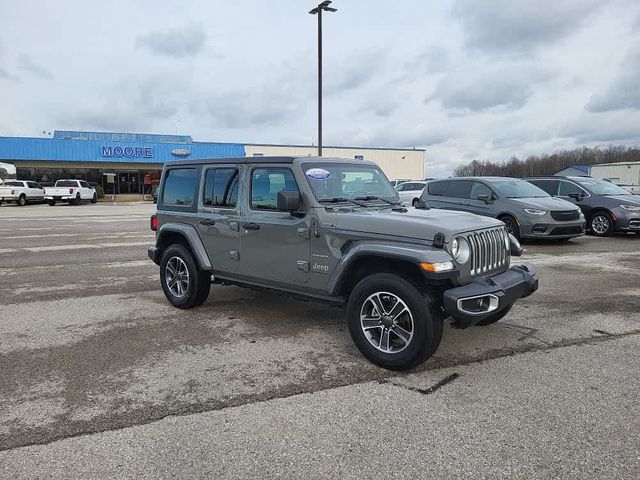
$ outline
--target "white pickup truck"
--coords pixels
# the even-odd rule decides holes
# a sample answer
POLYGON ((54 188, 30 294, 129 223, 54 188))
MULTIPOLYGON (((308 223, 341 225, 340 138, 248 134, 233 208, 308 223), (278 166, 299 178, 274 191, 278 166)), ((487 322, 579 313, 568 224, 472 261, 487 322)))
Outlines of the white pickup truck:
POLYGON ((23 206, 30 202, 42 201, 44 200, 45 192, 44 188, 36 182, 17 180, 6 180, 0 187, 0 205, 4 202, 15 202, 18 206, 23 206))
POLYGON ((50 206, 54 206, 58 202, 66 202, 74 205, 78 205, 83 201, 90 201, 93 203, 97 203, 97 195, 96 190, 89 185, 86 181, 78 180, 57 180, 54 187, 47 187, 45 190, 45 198, 50 206))

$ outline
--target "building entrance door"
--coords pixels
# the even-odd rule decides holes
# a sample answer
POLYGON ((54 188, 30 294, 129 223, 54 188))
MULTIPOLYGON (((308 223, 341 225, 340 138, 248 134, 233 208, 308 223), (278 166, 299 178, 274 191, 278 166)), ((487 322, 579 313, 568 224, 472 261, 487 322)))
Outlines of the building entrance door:
POLYGON ((140 174, 137 172, 127 173, 129 172, 120 172, 118 175, 118 193, 123 194, 140 194, 140 174))

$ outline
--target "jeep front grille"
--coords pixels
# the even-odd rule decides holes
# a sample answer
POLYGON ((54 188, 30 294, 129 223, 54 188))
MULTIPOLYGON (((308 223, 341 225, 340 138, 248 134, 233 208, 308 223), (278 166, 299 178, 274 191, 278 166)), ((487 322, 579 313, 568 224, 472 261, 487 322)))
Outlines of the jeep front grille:
POLYGON ((465 235, 470 247, 470 272, 471 276, 483 275, 494 270, 499 269, 509 264, 509 258, 510 252, 505 243, 505 237, 508 231, 503 227, 496 228, 472 232, 465 235))

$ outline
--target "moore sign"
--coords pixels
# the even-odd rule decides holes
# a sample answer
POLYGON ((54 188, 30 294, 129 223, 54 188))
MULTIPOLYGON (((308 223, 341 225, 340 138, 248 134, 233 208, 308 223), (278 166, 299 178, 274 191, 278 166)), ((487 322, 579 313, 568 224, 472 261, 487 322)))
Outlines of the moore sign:
POLYGON ((118 146, 101 146, 101 157, 115 157, 138 158, 153 158, 153 147, 132 147, 128 146, 124 147, 118 146))

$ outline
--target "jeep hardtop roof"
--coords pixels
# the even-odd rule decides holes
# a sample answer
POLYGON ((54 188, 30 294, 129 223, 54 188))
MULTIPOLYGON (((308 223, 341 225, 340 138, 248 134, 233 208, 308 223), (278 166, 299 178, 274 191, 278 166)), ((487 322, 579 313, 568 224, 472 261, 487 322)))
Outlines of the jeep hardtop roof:
POLYGON ((253 156, 251 157, 232 157, 220 158, 198 159, 177 159, 166 162, 166 167, 182 165, 222 164, 254 164, 267 163, 271 164, 275 163, 290 164, 297 160, 315 162, 322 162, 349 163, 369 165, 374 163, 369 161, 335 157, 301 156, 253 156))

